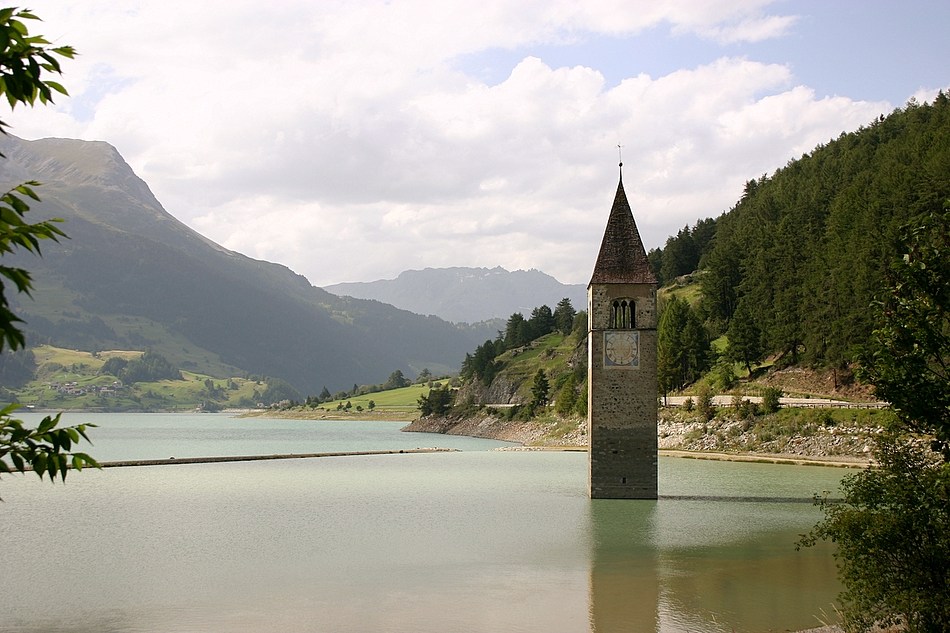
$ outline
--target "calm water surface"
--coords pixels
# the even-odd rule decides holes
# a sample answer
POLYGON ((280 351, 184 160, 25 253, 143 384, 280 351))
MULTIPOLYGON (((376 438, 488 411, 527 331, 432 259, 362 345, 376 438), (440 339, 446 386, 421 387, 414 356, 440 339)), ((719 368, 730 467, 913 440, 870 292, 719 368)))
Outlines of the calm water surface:
POLYGON ((586 454, 491 451, 502 442, 436 435, 399 433, 400 422, 311 422, 202 416, 141 414, 72 416, 66 422, 95 421, 93 454, 102 460, 185 456, 394 449, 434 446, 460 448, 464 452, 109 469, 71 474, 65 486, 18 476, 0 480, 0 516, 7 536, 0 599, 0 631, 117 633, 206 631, 575 632, 633 631, 710 633, 783 631, 816 626, 839 590, 829 549, 794 551, 794 541, 819 518, 809 503, 738 501, 721 497, 809 498, 815 491, 834 490, 843 472, 838 469, 666 459, 660 460, 660 494, 673 497, 656 502, 592 501, 586 498, 586 454))

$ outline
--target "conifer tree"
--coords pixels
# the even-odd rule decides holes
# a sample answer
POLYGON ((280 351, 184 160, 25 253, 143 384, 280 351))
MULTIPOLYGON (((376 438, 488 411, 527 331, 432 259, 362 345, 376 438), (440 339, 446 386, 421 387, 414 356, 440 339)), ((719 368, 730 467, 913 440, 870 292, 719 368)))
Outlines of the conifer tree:
POLYGON ((728 339, 727 355, 730 360, 743 363, 750 375, 752 371, 752 363, 758 362, 763 357, 763 350, 761 342, 761 332, 753 320, 747 302, 740 302, 739 306, 733 316, 727 333, 728 339))
POLYGON ((569 335, 573 328, 576 312, 569 298, 563 298, 558 303, 555 308, 553 315, 555 326, 558 331, 565 335, 569 335))
POLYGON ((543 369, 539 368, 535 376, 531 391, 532 395, 531 410, 535 411, 546 406, 549 399, 549 383, 543 369))

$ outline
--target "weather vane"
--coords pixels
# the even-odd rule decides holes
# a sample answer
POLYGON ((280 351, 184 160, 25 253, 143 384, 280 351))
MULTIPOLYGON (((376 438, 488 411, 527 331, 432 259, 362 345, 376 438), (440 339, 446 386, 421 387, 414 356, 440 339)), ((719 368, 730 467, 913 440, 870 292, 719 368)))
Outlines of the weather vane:
POLYGON ((622 145, 618 143, 617 147, 618 147, 619 164, 621 175, 622 178, 622 169, 623 165, 622 158, 622 145))

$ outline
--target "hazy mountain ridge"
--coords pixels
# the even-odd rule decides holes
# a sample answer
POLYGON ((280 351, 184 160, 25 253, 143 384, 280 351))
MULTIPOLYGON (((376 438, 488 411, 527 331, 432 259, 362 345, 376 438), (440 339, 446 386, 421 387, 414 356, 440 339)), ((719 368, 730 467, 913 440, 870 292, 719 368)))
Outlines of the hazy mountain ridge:
POLYGON ((579 284, 564 284, 537 269, 509 271, 501 267, 488 268, 449 267, 403 271, 395 279, 334 284, 323 288, 335 294, 380 301, 420 314, 430 314, 449 321, 471 323, 495 319, 505 319, 516 311, 528 315, 536 306, 547 305, 552 308, 564 297, 570 298, 575 308, 579 310, 586 309, 586 287, 579 284))
POLYGON ((427 366, 435 372, 457 368, 468 348, 494 331, 460 327, 435 318, 423 317, 377 302, 340 298, 310 284, 304 277, 279 264, 255 260, 221 247, 187 227, 164 210, 144 181, 137 177, 116 150, 106 143, 58 139, 27 141, 7 136, 0 140, 0 181, 6 188, 27 180, 39 180, 42 203, 34 204, 26 219, 33 222, 50 217, 65 218, 62 227, 71 239, 43 245, 43 258, 23 254, 3 259, 31 270, 37 283, 34 299, 15 297, 17 311, 26 319, 29 340, 85 349, 154 348, 184 367, 218 373, 237 368, 247 373, 282 377, 304 393, 317 393, 323 386, 338 387, 383 381, 396 368, 410 375, 427 366))

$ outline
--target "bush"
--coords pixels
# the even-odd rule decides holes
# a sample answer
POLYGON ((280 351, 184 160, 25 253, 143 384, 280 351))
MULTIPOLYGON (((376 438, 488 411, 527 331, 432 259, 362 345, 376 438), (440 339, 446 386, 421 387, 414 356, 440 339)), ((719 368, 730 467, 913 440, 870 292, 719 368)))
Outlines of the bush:
POLYGON ((564 416, 570 415, 574 410, 578 398, 576 379, 573 373, 567 375, 558 389, 555 401, 555 409, 558 414, 564 416))
POLYGON ((819 540, 829 540, 837 544, 836 560, 845 591, 840 596, 846 628, 864 631, 877 624, 885 626, 903 624, 910 633, 946 631, 950 618, 950 464, 942 463, 937 454, 926 450, 913 441, 886 436, 877 441, 875 455, 881 467, 846 476, 842 483, 844 498, 842 503, 834 503, 826 496, 815 499, 825 516, 800 542, 798 546, 812 546, 819 540))
POLYGON ((432 388, 427 395, 420 396, 417 401, 418 407, 422 416, 435 415, 445 415, 452 407, 454 396, 453 391, 449 386, 432 388))
POLYGON ((740 419, 749 420, 755 417, 757 411, 757 407, 755 403, 738 394, 733 396, 732 405, 736 409, 736 414, 740 419))
POLYGON ((588 412, 588 391, 585 384, 581 388, 575 402, 574 411, 577 416, 587 416, 588 412))
POLYGON ((769 387, 764 390, 762 397, 762 406, 763 412, 767 414, 776 412, 780 407, 780 400, 783 392, 779 389, 773 387, 769 387))
POLYGON ((697 390, 696 407, 699 413, 705 421, 712 420, 716 414, 716 409, 713 404, 711 391, 709 387, 704 384, 697 390))

